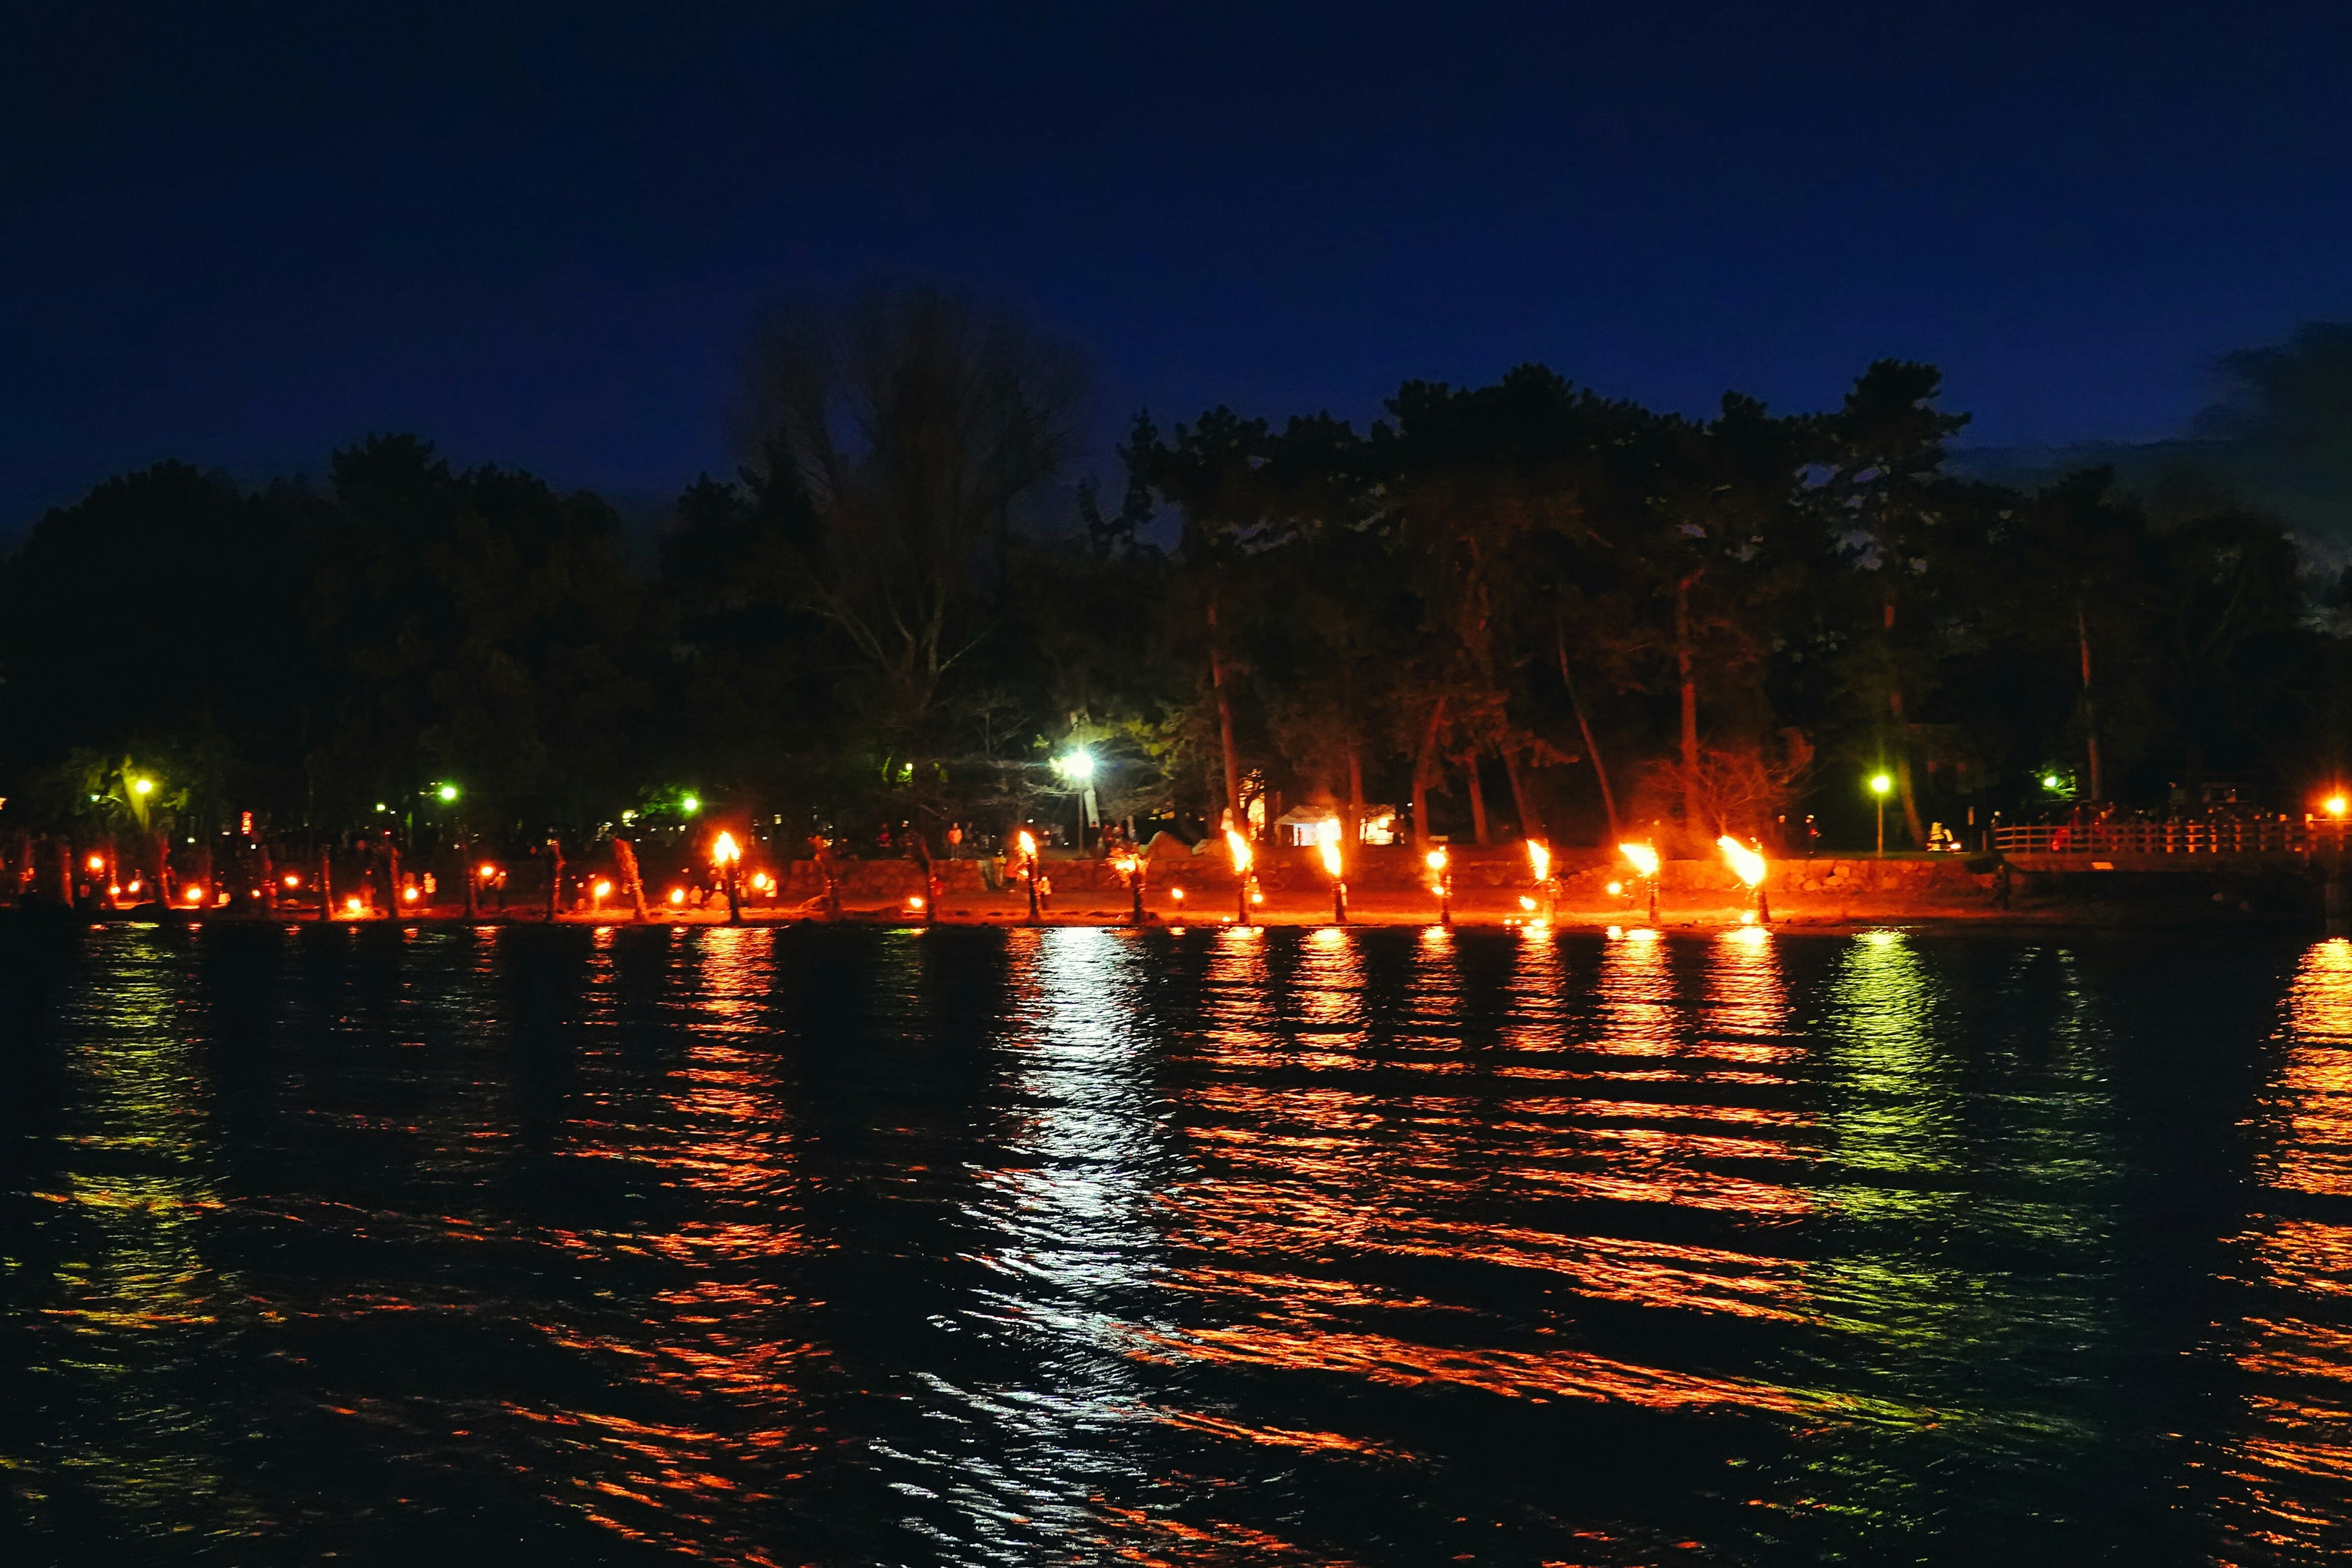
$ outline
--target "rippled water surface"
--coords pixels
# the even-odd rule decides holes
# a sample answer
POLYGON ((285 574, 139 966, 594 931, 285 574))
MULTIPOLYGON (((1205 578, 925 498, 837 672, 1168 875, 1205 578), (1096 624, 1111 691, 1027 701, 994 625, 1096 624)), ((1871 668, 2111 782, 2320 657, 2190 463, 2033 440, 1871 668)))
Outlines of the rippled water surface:
POLYGON ((0 929, 0 1521, 12 1562, 511 1562, 1651 1563, 2317 1562, 2352 1541, 2352 945, 2099 938, 1625 937, 1309 931, 107 930, 0 929))

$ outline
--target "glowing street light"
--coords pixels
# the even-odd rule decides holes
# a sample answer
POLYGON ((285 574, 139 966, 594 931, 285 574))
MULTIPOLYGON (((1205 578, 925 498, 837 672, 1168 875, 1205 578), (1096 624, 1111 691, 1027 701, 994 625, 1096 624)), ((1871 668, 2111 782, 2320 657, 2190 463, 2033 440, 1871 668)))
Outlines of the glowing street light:
POLYGON ((1874 797, 1876 808, 1876 858, 1883 859, 1885 852, 1885 813, 1886 798, 1894 787, 1894 782, 1889 774, 1882 771, 1873 774, 1868 781, 1868 786, 1874 797))
POLYGON ((1080 855, 1085 855, 1087 826, 1094 812, 1093 781, 1097 771, 1097 762, 1090 752, 1080 745, 1055 760, 1055 766, 1067 780, 1077 787, 1079 796, 1077 846, 1080 855))
POLYGON ((1253 850, 1247 838, 1229 826, 1224 833, 1237 881, 1236 924, 1245 927, 1251 923, 1250 919, 1253 850))
POLYGON ((152 794, 154 788, 154 783, 151 778, 140 777, 131 781, 131 787, 134 795, 143 797, 152 794))
POLYGON ((1332 883, 1335 925, 1347 923, 1347 889, 1343 876, 1344 868, 1341 850, 1342 826, 1337 817, 1326 817, 1318 826, 1318 841, 1322 863, 1332 883))
POLYGON ((1444 847, 1433 847, 1424 856, 1424 863, 1433 879, 1431 890, 1440 900, 1441 925, 1448 928, 1452 926, 1450 863, 1447 852, 1444 847))
POLYGON ((692 816, 698 812, 702 803, 698 795, 690 793, 681 796, 680 807, 682 815, 692 816))
POLYGON ((444 783, 437 787, 436 794, 438 799, 444 804, 454 804, 459 797, 460 791, 455 784, 444 783))

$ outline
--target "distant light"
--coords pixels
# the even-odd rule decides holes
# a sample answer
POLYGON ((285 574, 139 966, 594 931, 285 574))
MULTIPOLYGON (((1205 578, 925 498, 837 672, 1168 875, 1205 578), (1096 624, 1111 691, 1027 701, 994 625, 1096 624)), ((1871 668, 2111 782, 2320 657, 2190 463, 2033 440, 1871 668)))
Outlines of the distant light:
POLYGON ((910 895, 906 901, 908 909, 920 910, 926 907, 926 899, 920 895, 910 895))
POLYGON ((288 874, 283 879, 283 885, 289 889, 297 888, 300 885, 301 878, 296 874, 288 874))
POLYGON ((1184 889, 1180 886, 1171 888, 1171 896, 1172 900, 1179 903, 1182 902, 1185 897, 1184 889))
POLYGON ((688 793, 681 798, 681 809, 684 814, 692 815, 699 811, 702 803, 698 795, 688 793))
POLYGON ((1426 866, 1432 872, 1444 872, 1448 863, 1448 856, 1445 848, 1438 847, 1428 851, 1424 858, 1426 866))
POLYGON ((404 901, 415 902, 421 897, 420 889, 413 885, 404 889, 402 896, 404 901))
MULTIPOLYGON (((374 808, 377 813, 384 813, 388 811, 388 805, 384 803, 376 803, 374 808)), ((454 798, 453 795, 444 798, 454 798)))
POLYGON ((1623 889, 1622 882, 1612 880, 1606 884, 1606 892, 1612 897, 1622 896, 1623 889))
POLYGON ((131 781, 131 789, 135 795, 145 796, 152 792, 154 786, 152 779, 142 777, 131 781))
POLYGON ((453 784, 442 784, 436 791, 438 798, 445 804, 456 802, 459 795, 459 789, 453 784))
POLYGON ((687 892, 685 889, 673 887, 667 893, 667 902, 674 906, 681 905, 686 901, 687 892))
POLYGON ((486 881, 493 879, 499 874, 499 869, 495 864, 486 862, 479 867, 478 873, 480 879, 486 881))
POLYGON ((637 814, 633 810, 624 810, 621 814, 621 821, 625 824, 634 823, 637 814))
POLYGON ((1882 772, 1874 774, 1868 780, 1868 785, 1872 793, 1882 797, 1890 793, 1894 786, 1894 782, 1889 774, 1882 772))
POLYGON ((592 894, 593 898, 600 900, 611 894, 613 884, 607 879, 599 879, 592 886, 592 894))
POLYGON ((205 891, 201 886, 192 886, 185 889, 184 898, 191 904, 199 904, 204 900, 205 891))
POLYGON ((362 900, 357 894, 346 898, 346 908, 348 912, 353 915, 358 915, 362 910, 362 900))
POLYGON ((1262 905, 1265 900, 1264 892, 1254 892, 1251 896, 1251 902, 1255 905, 1262 905))
POLYGON ((2329 815, 2340 818, 2345 816, 2348 808, 2352 808, 2352 801, 2348 801, 2345 795, 2339 795, 2331 797, 2324 804, 2329 815))
POLYGON ((1537 907, 1537 900, 1531 897, 1523 895, 1518 898, 1519 907, 1525 911, 1532 912, 1537 907))
POLYGON ((1082 784, 1090 782, 1096 771, 1096 762, 1091 753, 1084 748, 1076 748, 1058 760, 1056 765, 1070 780, 1082 784))
POLYGON ((2060 776, 2054 773, 2049 773, 2042 776, 2042 784, 2044 790, 2055 793, 2063 790, 2063 782, 2060 776))
POLYGON ((104 868, 105 863, 103 855, 94 854, 88 858, 87 864, 89 869, 93 872, 100 871, 104 868))

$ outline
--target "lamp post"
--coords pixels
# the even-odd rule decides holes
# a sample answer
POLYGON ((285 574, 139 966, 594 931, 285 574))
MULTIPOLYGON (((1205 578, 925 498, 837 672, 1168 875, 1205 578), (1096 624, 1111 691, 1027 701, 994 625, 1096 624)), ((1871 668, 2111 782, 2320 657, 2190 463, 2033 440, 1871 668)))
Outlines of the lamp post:
POLYGON ((1077 847, 1081 858, 1086 854, 1087 828, 1093 801, 1093 780, 1097 764, 1090 752, 1082 746, 1075 748, 1057 761, 1056 765, 1067 779, 1078 786, 1077 847))
POLYGON ((1871 776, 1867 784, 1874 798, 1876 808, 1876 857, 1883 860, 1885 854, 1885 809, 1886 799, 1893 787, 1893 780, 1885 772, 1879 772, 1871 776))

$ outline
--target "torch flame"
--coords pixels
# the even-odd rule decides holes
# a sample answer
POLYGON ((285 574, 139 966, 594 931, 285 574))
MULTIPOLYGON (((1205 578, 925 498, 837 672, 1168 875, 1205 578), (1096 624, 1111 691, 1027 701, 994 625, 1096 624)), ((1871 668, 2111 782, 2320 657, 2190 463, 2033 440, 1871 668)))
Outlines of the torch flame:
POLYGON ((1326 818, 1318 826, 1318 838, 1322 862, 1328 874, 1336 880, 1342 875, 1341 841, 1341 824, 1335 818, 1326 818))
POLYGON ((1660 866, 1660 858, 1654 846, 1644 843, 1620 843, 1619 850, 1634 867, 1639 875, 1645 878, 1656 875, 1660 866))
POLYGON ((724 865, 733 863, 740 859, 740 848, 730 832, 721 831, 717 837, 712 847, 712 858, 715 864, 724 865))
POLYGON ((1766 876, 1767 861, 1762 855, 1727 834, 1718 838, 1718 845, 1734 872, 1747 887, 1753 888, 1760 884, 1766 876))
POLYGON ((1550 877, 1551 855, 1547 845, 1539 840, 1528 839, 1526 844, 1533 878, 1538 884, 1547 881, 1550 877))
POLYGON ((1447 853, 1443 847, 1430 849, 1424 858, 1428 869, 1433 873, 1442 873, 1445 870, 1448 861, 1447 853))
POLYGON ((1227 827, 1224 834, 1236 874, 1240 875, 1246 874, 1252 863, 1253 853, 1248 840, 1238 832, 1227 827))
POLYGON ((1037 853, 1037 842, 1030 832, 1024 829, 1018 833, 1016 841, 1020 855, 1025 859, 1034 859, 1037 853))

